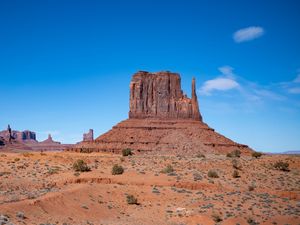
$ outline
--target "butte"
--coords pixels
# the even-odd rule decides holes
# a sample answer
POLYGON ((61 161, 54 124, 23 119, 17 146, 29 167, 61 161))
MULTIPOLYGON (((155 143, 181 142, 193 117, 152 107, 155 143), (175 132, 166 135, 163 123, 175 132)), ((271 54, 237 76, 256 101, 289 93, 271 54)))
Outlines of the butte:
POLYGON ((129 148, 133 150, 137 153, 180 154, 211 153, 218 153, 225 154, 234 150, 239 150, 243 153, 250 153, 252 150, 247 145, 239 144, 231 140, 216 132, 205 123, 203 121, 199 108, 196 92, 196 88, 195 79, 192 80, 192 87, 191 98, 188 98, 181 89, 181 79, 179 73, 163 72, 152 73, 143 71, 139 71, 133 75, 130 85, 130 102, 129 119, 123 121, 114 126, 112 129, 92 141, 83 141, 72 147, 67 149, 67 151, 85 152, 106 152, 119 153, 124 149, 129 148))

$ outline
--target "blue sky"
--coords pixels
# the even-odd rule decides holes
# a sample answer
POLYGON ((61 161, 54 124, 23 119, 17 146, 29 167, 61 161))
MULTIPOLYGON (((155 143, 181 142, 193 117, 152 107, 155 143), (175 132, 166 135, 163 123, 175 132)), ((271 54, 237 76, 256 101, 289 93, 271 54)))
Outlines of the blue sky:
POLYGON ((80 1, 76 0, 22 1, 0 1, 0 127, 5 128, 9 122, 13 128, 19 130, 29 129, 37 132, 38 140, 44 140, 50 131, 55 139, 66 143, 80 141, 84 132, 93 127, 96 136, 105 132, 118 122, 127 118, 129 91, 129 84, 132 74, 139 70, 157 71, 166 70, 181 73, 183 90, 189 95, 192 76, 196 77, 200 110, 206 122, 217 131, 239 142, 247 144, 257 150, 274 152, 300 149, 299 129, 300 125, 300 2, 295 0, 279 1, 218 1, 134 0, 80 1))

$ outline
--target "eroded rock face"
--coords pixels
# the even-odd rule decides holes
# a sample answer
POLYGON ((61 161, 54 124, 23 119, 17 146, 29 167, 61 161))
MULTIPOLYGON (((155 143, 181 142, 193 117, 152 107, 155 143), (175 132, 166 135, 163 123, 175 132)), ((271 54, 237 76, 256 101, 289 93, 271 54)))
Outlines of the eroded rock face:
MULTIPOLYGON (((22 131, 18 131, 12 130, 11 133, 12 140, 13 139, 21 142, 32 141, 36 142, 36 133, 28 130, 22 131)), ((9 140, 10 134, 8 130, 5 130, 0 132, 0 135, 7 140, 9 140)))
POLYGON ((84 133, 83 136, 83 141, 93 141, 94 139, 93 133, 93 129, 89 129, 89 132, 88 133, 84 133))
POLYGON ((233 141, 216 132, 206 124, 202 120, 199 110, 195 84, 195 80, 192 81, 192 90, 191 99, 185 96, 181 89, 180 78, 179 74, 167 72, 152 73, 144 72, 139 72, 134 75, 130 84, 130 109, 129 116, 130 118, 115 125, 111 130, 92 141, 81 142, 67 149, 67 151, 86 152, 107 152, 120 153, 124 149, 129 148, 137 152, 148 154, 149 153, 185 155, 189 154, 204 153, 220 153, 224 154, 238 149, 244 154, 249 154, 252 150, 247 146, 233 141))
POLYGON ((190 119, 202 121, 202 118, 200 114, 195 87, 195 81, 193 78, 192 87, 192 97, 191 99, 184 95, 181 89, 181 80, 179 74, 175 73, 167 72, 152 73, 141 71, 134 74, 130 84, 130 105, 129 118, 134 118, 138 119, 147 118, 159 118, 182 119, 190 119))
POLYGON ((59 142, 53 141, 53 139, 51 135, 52 134, 48 134, 48 138, 45 140, 39 143, 48 144, 62 144, 59 142))

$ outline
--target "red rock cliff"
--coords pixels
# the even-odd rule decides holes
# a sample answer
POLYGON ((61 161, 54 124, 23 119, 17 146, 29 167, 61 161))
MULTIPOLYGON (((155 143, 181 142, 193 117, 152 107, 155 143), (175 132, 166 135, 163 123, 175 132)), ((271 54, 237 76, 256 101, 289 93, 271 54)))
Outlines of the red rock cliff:
POLYGON ((176 73, 166 72, 151 73, 142 71, 135 73, 130 84, 130 105, 129 118, 160 118, 183 119, 190 119, 202 121, 202 118, 199 109, 195 87, 195 80, 192 81, 192 97, 191 99, 184 95, 181 89, 181 84, 180 75, 176 73))

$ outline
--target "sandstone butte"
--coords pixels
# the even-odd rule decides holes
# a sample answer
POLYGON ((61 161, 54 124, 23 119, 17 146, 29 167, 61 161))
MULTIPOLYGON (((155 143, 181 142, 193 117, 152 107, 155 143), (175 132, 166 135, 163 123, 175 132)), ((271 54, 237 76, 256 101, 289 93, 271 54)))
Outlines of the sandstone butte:
POLYGON ((24 151, 22 150, 31 151, 46 151, 50 150, 55 151, 61 151, 72 145, 61 144, 60 142, 53 141, 53 140, 50 134, 48 135, 48 139, 44 140, 45 141, 38 142, 36 139, 36 133, 28 130, 22 131, 11 130, 11 134, 10 134, 8 129, 6 130, 0 131, 0 151, 4 151, 8 152, 13 151, 24 151), (9 140, 9 136, 11 136, 11 140, 9 140))
POLYGON ((108 152, 119 153, 124 149, 129 148, 133 150, 137 153, 150 153, 168 154, 172 153, 179 154, 193 154, 198 152, 207 153, 218 153, 225 154, 234 150, 239 150, 243 153, 249 153, 253 150, 246 145, 237 143, 216 132, 205 123, 203 121, 199 108, 197 96, 195 79, 192 80, 192 85, 191 98, 188 98, 181 89, 181 79, 179 74, 170 72, 161 72, 153 73, 140 71, 133 75, 130 85, 130 102, 129 119, 123 121, 114 126, 111 130, 95 139, 90 141, 83 141, 72 147, 67 149, 67 151, 85 152, 108 152))

